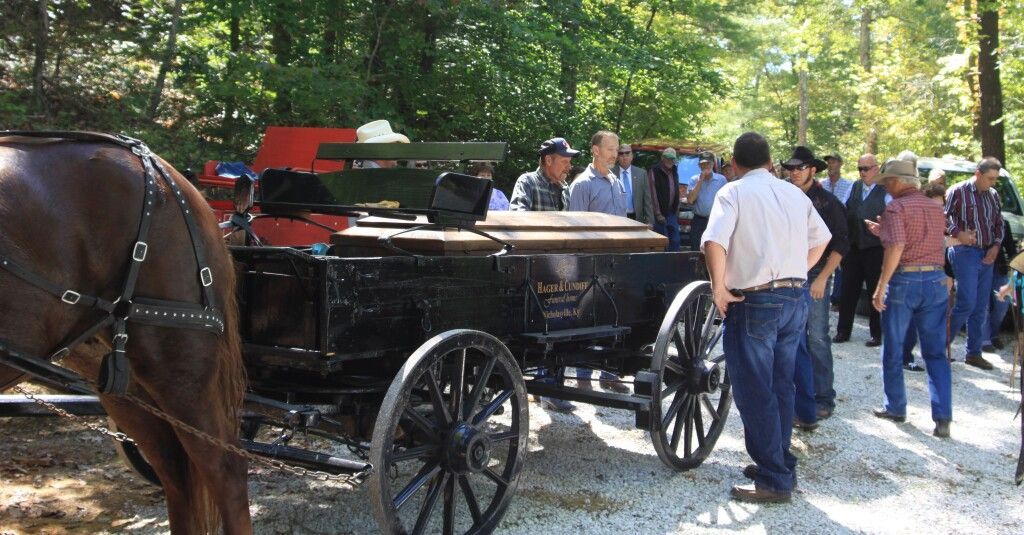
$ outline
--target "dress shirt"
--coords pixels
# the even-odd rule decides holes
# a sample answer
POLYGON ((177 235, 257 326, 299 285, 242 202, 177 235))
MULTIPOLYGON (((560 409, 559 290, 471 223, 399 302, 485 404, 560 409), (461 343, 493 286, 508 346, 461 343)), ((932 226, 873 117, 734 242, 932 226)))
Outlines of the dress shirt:
POLYGON ((987 248, 995 244, 1000 244, 1003 240, 1003 221, 1000 211, 1000 203, 997 192, 992 187, 984 193, 978 190, 973 179, 951 186, 947 194, 945 208, 947 233, 951 236, 955 236, 963 230, 976 230, 977 246, 987 248))
POLYGON ((841 177, 833 184, 829 177, 826 177, 820 181, 821 186, 827 191, 833 194, 844 206, 849 197, 853 185, 853 181, 841 177))
MULTIPOLYGON (((862 189, 862 193, 861 198, 862 201, 867 199, 871 192, 879 183, 875 183, 870 185, 864 185, 862 189)), ((893 199, 890 194, 886 193, 884 201, 887 206, 893 199)), ((846 196, 849 197, 849 194, 846 196)))
POLYGON ((922 265, 943 266, 945 261, 945 250, 942 209, 935 201, 930 199, 917 189, 912 189, 897 198, 886 207, 881 219, 879 236, 884 247, 888 248, 894 245, 903 244, 904 248, 899 261, 899 265, 922 265))
POLYGON ((610 172, 602 174, 592 164, 570 184, 568 210, 598 212, 625 217, 627 213, 625 190, 621 181, 610 172))
MULTIPOLYGON (((728 182, 724 175, 712 172, 711 179, 702 185, 693 208, 695 216, 708 217, 711 211, 716 195, 721 188, 728 182)), ((689 179, 688 184, 688 192, 692 192, 700 178, 700 174, 696 174, 689 179)))
POLYGON ((513 211, 562 211, 565 207, 564 191, 566 187, 561 183, 552 183, 539 166, 535 171, 522 174, 517 180, 514 187, 509 209, 513 211))
POLYGON ((626 194, 627 213, 633 213, 634 202, 633 195, 630 170, 627 168, 622 168, 620 172, 619 178, 621 181, 626 194))
POLYGON ((701 239, 702 251, 706 242, 712 241, 722 246, 726 251, 725 284, 729 289, 740 289, 759 285, 780 279, 807 279, 807 254, 810 249, 828 243, 832 236, 810 200, 800 189, 788 182, 776 178, 764 169, 756 169, 747 173, 740 179, 727 184, 720 189, 712 208, 707 229, 701 239))

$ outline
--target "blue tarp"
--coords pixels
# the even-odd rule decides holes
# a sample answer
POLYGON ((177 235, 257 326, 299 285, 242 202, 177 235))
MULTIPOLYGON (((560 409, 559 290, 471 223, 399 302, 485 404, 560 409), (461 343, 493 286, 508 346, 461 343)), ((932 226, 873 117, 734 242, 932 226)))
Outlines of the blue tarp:
POLYGON ((241 176, 247 176, 254 181, 258 179, 257 174, 245 164, 241 162, 219 162, 216 167, 215 171, 218 176, 236 179, 241 176))

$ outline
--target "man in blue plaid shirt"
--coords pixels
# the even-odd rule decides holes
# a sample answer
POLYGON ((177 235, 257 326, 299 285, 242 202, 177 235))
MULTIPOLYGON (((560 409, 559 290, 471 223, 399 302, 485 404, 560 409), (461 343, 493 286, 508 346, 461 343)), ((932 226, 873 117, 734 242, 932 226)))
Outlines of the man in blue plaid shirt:
POLYGON ((568 204, 565 183, 572 159, 579 151, 573 150, 565 139, 559 137, 544 141, 539 148, 539 166, 535 171, 524 173, 518 178, 514 187, 509 209, 513 211, 563 211, 568 204))

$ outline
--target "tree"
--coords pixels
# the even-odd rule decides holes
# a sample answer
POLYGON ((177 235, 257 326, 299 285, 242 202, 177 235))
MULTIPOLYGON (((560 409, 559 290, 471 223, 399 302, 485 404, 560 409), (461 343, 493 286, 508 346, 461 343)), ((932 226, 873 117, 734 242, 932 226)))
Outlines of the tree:
POLYGON ((980 0, 978 6, 980 21, 978 65, 979 112, 977 129, 980 138, 983 155, 993 156, 1005 163, 1004 124, 1002 88, 1000 74, 999 47, 999 16, 1000 2, 996 0, 980 0))

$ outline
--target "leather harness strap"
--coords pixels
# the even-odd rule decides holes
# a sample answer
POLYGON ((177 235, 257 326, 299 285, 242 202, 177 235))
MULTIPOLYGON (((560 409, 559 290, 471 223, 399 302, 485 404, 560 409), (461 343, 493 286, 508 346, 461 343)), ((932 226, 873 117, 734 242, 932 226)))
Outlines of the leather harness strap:
POLYGON ((221 313, 214 305, 212 273, 207 264, 207 255, 190 206, 184 195, 163 164, 141 141, 125 136, 86 132, 0 131, 0 137, 13 136, 40 138, 54 138, 81 142, 110 143, 123 147, 139 157, 144 169, 144 192, 139 227, 130 262, 119 296, 112 301, 59 286, 29 270, 8 256, 0 255, 0 267, 28 283, 50 294, 71 306, 84 306, 105 313, 102 318, 77 336, 69 336, 48 358, 32 357, 0 341, 0 363, 77 391, 85 384, 76 374, 49 362, 63 358, 75 347, 92 337, 101 329, 111 326, 113 351, 103 359, 98 386, 103 393, 120 394, 126 392, 129 378, 126 348, 128 339, 127 322, 159 326, 202 330, 220 335, 224 331, 224 321, 221 313), (151 225, 153 209, 158 190, 157 177, 168 186, 186 224, 198 270, 197 275, 201 290, 201 304, 134 297, 135 287, 142 264, 147 257, 149 246, 146 240, 151 225))

